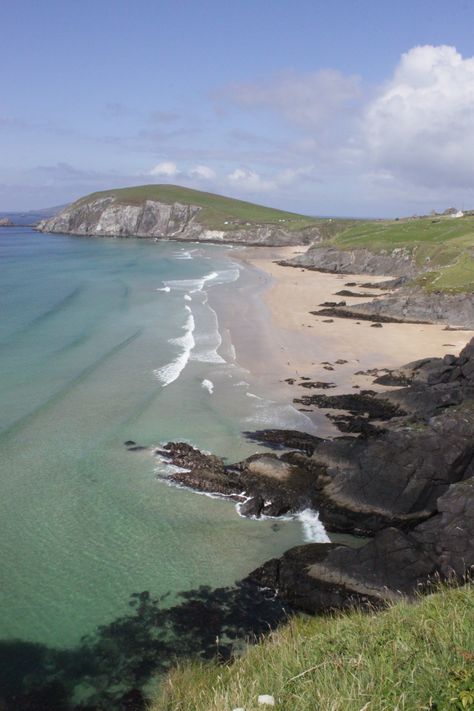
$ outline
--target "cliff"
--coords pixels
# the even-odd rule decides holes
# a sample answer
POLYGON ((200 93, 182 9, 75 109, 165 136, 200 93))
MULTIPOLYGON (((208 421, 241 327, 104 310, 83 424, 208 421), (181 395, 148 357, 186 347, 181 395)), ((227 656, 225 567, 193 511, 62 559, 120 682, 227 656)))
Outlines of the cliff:
POLYGON ((66 207, 53 217, 39 223, 37 228, 41 231, 89 236, 130 237, 266 245, 308 244, 320 238, 319 226, 324 221, 236 200, 213 194, 167 185, 150 185, 91 194, 66 207))

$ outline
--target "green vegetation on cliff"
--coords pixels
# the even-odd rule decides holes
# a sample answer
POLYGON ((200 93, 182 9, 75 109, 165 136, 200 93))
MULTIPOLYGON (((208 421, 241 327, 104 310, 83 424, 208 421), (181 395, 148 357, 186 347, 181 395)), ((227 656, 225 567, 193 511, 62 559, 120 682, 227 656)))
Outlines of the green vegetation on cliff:
POLYGON ((326 221, 314 218, 263 206, 215 194, 178 186, 165 184, 152 184, 140 186, 109 190, 90 194, 78 200, 77 205, 103 198, 114 197, 121 204, 140 205, 149 200, 170 204, 177 203, 194 205, 202 208, 199 214, 199 221, 202 225, 211 229, 228 230, 238 229, 250 225, 280 225, 286 228, 297 230, 309 227, 315 227, 326 221))
POLYGON ((403 250, 413 258, 419 267, 427 271, 417 281, 428 291, 464 292, 474 291, 474 215, 467 215, 455 219, 449 216, 418 218, 390 221, 368 221, 353 223, 346 227, 342 224, 333 239, 334 246, 347 250, 364 248, 377 253, 385 252, 390 253, 395 249, 403 250))
POLYGON ((289 624, 273 633, 230 665, 190 663, 171 672, 149 711, 231 711, 236 708, 257 711, 259 694, 269 694, 275 697, 276 711, 383 711, 405 711, 474 709, 474 587, 468 585, 458 588, 444 589, 413 604, 401 602, 382 612, 367 614, 358 611, 332 617, 296 617, 289 624))

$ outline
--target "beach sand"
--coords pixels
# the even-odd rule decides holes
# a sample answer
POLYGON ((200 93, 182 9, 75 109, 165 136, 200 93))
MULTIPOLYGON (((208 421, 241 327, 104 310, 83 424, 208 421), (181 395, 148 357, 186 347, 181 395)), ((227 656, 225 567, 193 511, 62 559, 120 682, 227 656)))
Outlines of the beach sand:
MULTIPOLYGON (((385 281, 387 277, 374 277, 366 275, 337 275, 277 265, 274 260, 285 259, 305 251, 305 247, 268 248, 251 247, 233 251, 232 256, 250 268, 258 270, 258 288, 240 284, 240 297, 231 308, 224 309, 224 326, 229 330, 238 361, 270 389, 286 390, 289 403, 296 397, 321 392, 329 394, 357 392, 358 388, 385 389, 373 385, 373 377, 357 373, 375 368, 395 368, 417 359, 459 352, 474 335, 474 331, 446 331, 444 325, 408 324, 384 323, 381 328, 372 328, 371 322, 337 318, 329 322, 327 317, 309 314, 326 301, 346 301, 348 305, 369 301, 365 298, 334 296, 349 282, 385 281), (302 377, 337 386, 327 390, 307 389, 300 385, 302 377), (284 380, 295 378, 295 384, 289 384, 284 380)), ((312 417, 321 423, 321 412, 312 417)), ((334 431, 332 425, 328 425, 327 434, 334 431)), ((349 287, 354 291, 368 291, 355 287, 349 287)), ((386 292, 372 290, 374 295, 386 292)))

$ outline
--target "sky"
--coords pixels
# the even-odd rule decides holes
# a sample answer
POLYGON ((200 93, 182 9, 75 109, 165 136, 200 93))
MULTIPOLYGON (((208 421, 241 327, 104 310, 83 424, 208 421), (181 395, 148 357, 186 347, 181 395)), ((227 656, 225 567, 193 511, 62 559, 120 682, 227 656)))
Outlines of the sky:
POLYGON ((63 204, 100 189, 152 183, 173 183, 312 215, 387 217, 426 213, 451 207, 474 209, 474 0, 237 0, 227 3, 220 0, 17 0, 0 4, 0 211, 39 209, 63 204))

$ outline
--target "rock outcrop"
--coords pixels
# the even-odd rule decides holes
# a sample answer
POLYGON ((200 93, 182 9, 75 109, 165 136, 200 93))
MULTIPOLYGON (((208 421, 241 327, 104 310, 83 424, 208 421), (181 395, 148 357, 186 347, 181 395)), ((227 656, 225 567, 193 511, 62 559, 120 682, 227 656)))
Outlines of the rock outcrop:
POLYGON ((376 254, 366 249, 359 249, 346 251, 331 247, 318 245, 307 250, 304 254, 299 255, 284 263, 289 266, 295 266, 325 272, 347 274, 361 274, 384 275, 402 277, 411 277, 419 272, 409 252, 401 248, 396 248, 390 252, 376 254))
POLYGON ((402 595, 409 595, 431 589, 440 580, 463 580, 474 573, 474 481, 472 477, 465 481, 454 484, 438 501, 435 515, 409 532, 404 532, 396 528, 386 528, 365 545, 356 549, 350 547, 319 544, 297 547, 286 552, 282 558, 269 561, 251 573, 248 579, 259 585, 277 590, 281 598, 295 608, 314 613, 368 604, 372 606, 395 600, 402 595))
POLYGON ((224 494, 241 503, 240 513, 251 516, 277 516, 311 507, 317 511, 327 530, 371 537, 370 541, 359 548, 321 544, 297 547, 250 574, 249 581, 278 590, 279 595, 294 607, 312 612, 363 604, 378 605, 402 595, 429 588, 435 581, 452 577, 460 579, 474 571, 474 338, 458 356, 420 360, 380 377, 405 386, 396 391, 377 394, 370 391, 346 396, 309 395, 307 399, 324 398, 319 404, 329 408, 351 407, 354 419, 364 417, 373 428, 365 428, 359 436, 327 440, 291 431, 269 430, 246 434, 254 440, 278 447, 294 448, 282 454, 257 454, 230 466, 215 456, 203 454, 185 444, 169 444, 159 453, 181 468, 170 477, 179 484, 205 491, 224 494))
POLYGON ((434 293, 428 294, 419 289, 411 287, 404 287, 391 294, 385 295, 371 302, 357 304, 347 307, 338 305, 313 312, 318 315, 384 322, 439 323, 448 325, 452 328, 470 329, 474 328, 474 299, 472 294, 454 294, 434 293))
POLYGON ((280 224, 253 224, 239 226, 233 225, 227 229, 212 229, 200 222, 201 207, 193 204, 177 202, 167 203, 154 200, 146 200, 138 204, 128 204, 119 200, 114 195, 92 199, 84 199, 66 207, 53 217, 39 223, 37 227, 38 231, 89 236, 130 237, 225 243, 237 243, 272 246, 299 244, 309 244, 320 237, 317 226, 295 231, 280 224))
POLYGON ((424 271, 416 264, 408 250, 401 248, 396 248, 389 252, 373 253, 365 249, 347 251, 315 244, 304 253, 281 263, 285 265, 330 273, 384 275, 396 277, 385 284, 361 284, 362 287, 378 286, 384 288, 394 289, 395 291, 366 303, 361 303, 349 306, 338 304, 312 312, 319 315, 379 322, 444 323, 452 327, 469 329, 474 328, 474 297, 468 293, 450 294, 438 292, 427 293, 413 283, 409 284, 408 281, 424 271))

